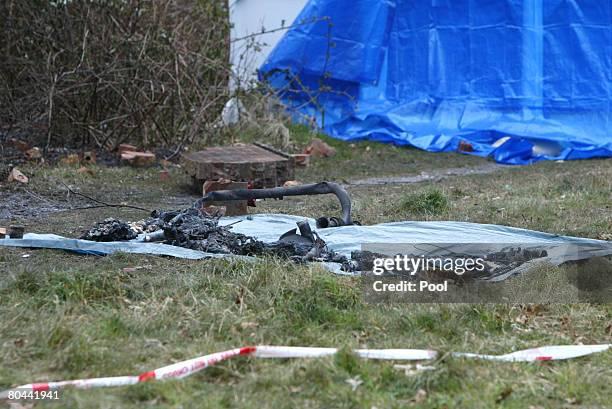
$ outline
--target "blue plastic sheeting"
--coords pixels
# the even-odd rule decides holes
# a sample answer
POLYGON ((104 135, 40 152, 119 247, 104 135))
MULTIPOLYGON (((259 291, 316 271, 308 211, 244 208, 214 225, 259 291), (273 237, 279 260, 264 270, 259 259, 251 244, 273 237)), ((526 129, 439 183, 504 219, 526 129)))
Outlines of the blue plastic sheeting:
MULTIPOLYGON (((541 232, 496 225, 446 221, 423 222, 419 221, 406 221, 380 224, 368 226, 346 226, 317 230, 315 220, 299 216, 276 214, 259 214, 248 216, 241 216, 222 218, 220 224, 225 225, 241 221, 231 227, 233 231, 254 237, 266 243, 276 242, 283 233, 296 228, 296 223, 307 219, 311 226, 326 242, 329 248, 348 257, 355 250, 361 250, 363 244, 434 243, 468 243, 476 245, 479 251, 487 251, 488 246, 499 244, 516 244, 522 247, 571 244, 579 247, 579 252, 575 253, 564 251, 557 255, 551 254, 548 261, 555 264, 598 256, 612 256, 612 243, 598 240, 555 235, 541 232)), ((231 257, 245 259, 253 259, 249 257, 208 253, 157 243, 147 243, 136 241, 103 243, 61 237, 53 234, 40 234, 28 233, 21 239, 0 239, 0 246, 30 248, 47 248, 67 250, 84 254, 105 255, 119 252, 160 255, 196 260, 201 259, 231 257)), ((347 274, 340 271, 340 264, 324 263, 329 270, 339 274, 347 274)))
POLYGON ((316 118, 323 131, 334 137, 347 141, 364 139, 412 146, 431 151, 460 151, 480 156, 490 156, 500 163, 524 164, 542 160, 565 160, 612 156, 612 0, 311 0, 260 69, 260 76, 278 90, 283 101, 297 112, 316 118))

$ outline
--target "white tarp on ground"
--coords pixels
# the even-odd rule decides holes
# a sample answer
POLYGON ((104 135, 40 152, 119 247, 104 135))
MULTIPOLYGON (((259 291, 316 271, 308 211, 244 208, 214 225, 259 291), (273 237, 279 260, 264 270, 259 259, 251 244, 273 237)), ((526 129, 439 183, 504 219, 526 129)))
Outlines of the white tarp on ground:
MULTIPOLYGON (((268 243, 275 242, 283 233, 296 228, 296 221, 308 220, 312 227, 332 250, 350 256, 351 251, 358 250, 365 244, 446 243, 475 244, 478 252, 487 252, 487 245, 494 249, 496 244, 516 244, 526 248, 531 244, 539 246, 550 245, 551 250, 546 261, 556 264, 598 256, 612 256, 612 243, 598 240, 555 235, 536 231, 496 225, 446 221, 405 221, 366 226, 346 226, 324 229, 316 229, 315 220, 299 216, 276 214, 258 214, 254 215, 221 218, 220 225, 234 224, 232 230, 253 237, 268 243), (565 250, 554 252, 554 245, 572 244, 581 245, 575 252, 565 250)), ((102 255, 117 252, 163 255, 189 259, 218 258, 227 256, 208 253, 157 243, 146 243, 137 241, 102 243, 68 238, 47 234, 26 234, 23 239, 0 239, 0 246, 7 246, 31 248, 51 248, 68 250, 88 254, 102 255)), ((332 263, 325 264, 332 271, 340 273, 339 266, 332 263)))
POLYGON ((291 26, 297 16, 308 0, 229 0, 230 20, 232 26, 230 35, 231 39, 231 61, 235 77, 231 83, 232 88, 241 87, 247 87, 250 82, 258 77, 256 72, 284 34, 286 30, 276 30, 276 29, 291 26), (249 38, 242 40, 238 40, 252 35, 271 30, 275 31, 253 37, 257 47, 252 46, 253 40, 249 38))

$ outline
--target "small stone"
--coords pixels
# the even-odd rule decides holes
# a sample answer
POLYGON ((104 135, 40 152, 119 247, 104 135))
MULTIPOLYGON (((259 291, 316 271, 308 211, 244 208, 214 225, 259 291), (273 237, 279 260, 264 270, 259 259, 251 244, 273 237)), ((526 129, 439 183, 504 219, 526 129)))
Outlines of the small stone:
POLYGON ((139 149, 135 146, 128 144, 120 144, 118 148, 119 155, 120 154, 122 154, 126 152, 137 152, 138 150, 139 149))
POLYGON ((156 161, 156 155, 150 152, 135 152, 129 151, 131 152, 126 152, 121 154, 121 158, 122 162, 129 164, 130 166, 139 167, 143 167, 150 166, 154 165, 156 161))
POLYGON ((42 156, 42 154, 39 148, 37 147, 33 147, 25 152, 26 158, 29 160, 36 160, 41 158, 42 156))
POLYGON ((332 147, 322 140, 318 138, 314 138, 302 153, 317 156, 330 157, 336 155, 336 150, 332 147))
POLYGON ((29 182, 29 178, 16 168, 13 168, 10 172, 7 179, 8 182, 16 182, 24 184, 26 184, 29 182))

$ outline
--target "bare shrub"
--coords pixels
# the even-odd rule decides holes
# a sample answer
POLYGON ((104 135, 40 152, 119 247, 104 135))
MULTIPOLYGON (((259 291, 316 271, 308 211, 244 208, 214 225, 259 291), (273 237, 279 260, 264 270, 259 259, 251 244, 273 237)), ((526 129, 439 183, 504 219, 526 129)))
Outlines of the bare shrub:
POLYGON ((144 146, 154 144, 180 146, 202 136, 206 124, 213 122, 219 115, 228 96, 229 62, 229 24, 226 1, 194 0, 7 0, 0 2, 0 44, 3 54, 0 64, 0 127, 24 130, 44 145, 113 147, 126 141, 144 146))

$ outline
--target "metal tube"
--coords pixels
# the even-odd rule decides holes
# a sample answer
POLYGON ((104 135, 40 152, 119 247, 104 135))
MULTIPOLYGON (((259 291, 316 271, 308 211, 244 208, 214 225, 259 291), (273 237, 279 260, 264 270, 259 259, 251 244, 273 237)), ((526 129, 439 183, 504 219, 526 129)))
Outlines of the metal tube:
POLYGON ((342 221, 344 225, 352 225, 351 212, 351 203, 349 195, 340 185, 330 182, 321 182, 319 183, 288 187, 281 187, 261 189, 247 189, 225 190, 215 191, 207 193, 204 197, 196 201, 193 206, 200 209, 204 203, 212 201, 227 201, 257 199, 274 198, 281 199, 286 196, 320 195, 323 194, 334 194, 340 202, 342 210, 342 221))

